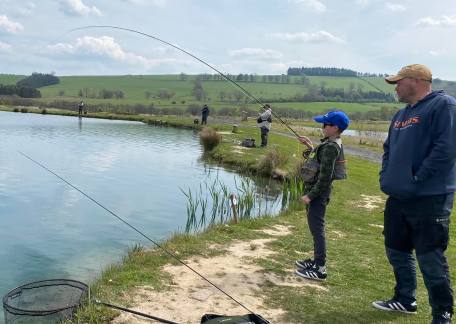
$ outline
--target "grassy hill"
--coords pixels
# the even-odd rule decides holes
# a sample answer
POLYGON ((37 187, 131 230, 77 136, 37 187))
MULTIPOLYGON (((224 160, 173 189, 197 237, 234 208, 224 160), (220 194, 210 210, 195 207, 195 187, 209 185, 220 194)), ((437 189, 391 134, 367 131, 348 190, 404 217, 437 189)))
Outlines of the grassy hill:
MULTIPOLYGON (((60 77, 61 82, 56 85, 40 88, 43 97, 41 101, 66 100, 75 102, 81 99, 79 95, 81 91, 95 98, 82 98, 88 104, 110 103, 116 105, 132 105, 139 104, 148 105, 153 104, 160 107, 177 107, 185 109, 190 104, 202 105, 202 101, 196 100, 192 93, 196 77, 195 75, 186 76, 186 80, 181 80, 181 75, 126 75, 122 76, 68 76, 60 77), (121 90, 125 96, 121 99, 100 99, 96 98, 102 89, 111 90, 121 90), (159 91, 167 91, 175 94, 168 99, 158 97, 159 91), (151 94, 149 98, 146 97, 147 91, 151 94)), ((307 93, 307 87, 300 83, 301 77, 290 77, 290 83, 262 82, 260 76, 256 76, 256 82, 237 82, 254 96, 265 101, 280 99, 281 103, 274 103, 273 107, 300 109, 319 112, 331 107, 345 110, 349 112, 360 111, 377 110, 383 106, 391 107, 391 104, 350 104, 339 102, 309 103, 291 102, 296 95, 303 95, 307 93)), ((237 100, 236 93, 240 91, 227 80, 211 81, 202 81, 203 88, 207 95, 206 101, 213 108, 218 109, 226 107, 230 108, 243 106, 253 109, 257 109, 258 105, 244 98, 237 100), (221 91, 225 93, 223 100, 220 95, 221 91)), ((372 86, 358 78, 348 77, 308 77, 310 84, 317 86, 323 85, 328 88, 340 88, 359 87, 366 91, 377 91, 372 86)), ((381 78, 369 77, 368 80, 385 91, 393 92, 393 87, 387 86, 381 78)))
MULTIPOLYGON (((235 95, 241 91, 227 80, 212 80, 202 81, 202 85, 206 95, 206 100, 200 101, 196 100, 192 92, 197 75, 185 75, 185 80, 179 75, 120 75, 118 76, 61 76, 59 84, 39 88, 43 98, 37 100, 41 102, 67 101, 75 104, 83 99, 88 107, 100 104, 123 105, 152 105, 156 107, 185 109, 191 104, 201 106, 205 101, 209 104, 212 109, 233 108, 258 110, 258 106, 255 102, 244 97, 240 98, 235 95), (121 90, 124 98, 99 99, 99 94, 103 89, 112 91, 121 90), (159 92, 166 92, 174 94, 169 98, 159 97, 159 92), (82 92, 83 98, 79 97, 82 92), (224 93, 223 98, 220 93, 224 93)), ((396 107, 398 104, 378 103, 315 102, 295 102, 294 97, 305 95, 309 90, 309 86, 303 85, 301 76, 289 76, 289 83, 271 82, 265 82, 263 76, 258 75, 254 76, 255 82, 235 81, 257 98, 264 102, 273 102, 272 107, 284 109, 292 109, 316 112, 326 111, 330 108, 342 109, 348 112, 358 112, 378 110, 382 107, 396 107)), ((307 81, 315 87, 338 88, 359 88, 363 91, 378 91, 368 83, 359 78, 351 77, 332 77, 310 76, 307 81)), ((393 93, 394 87, 387 85, 380 77, 365 77, 367 81, 386 92, 393 93)), ((13 84, 25 77, 20 75, 0 75, 0 83, 7 84, 13 84)))

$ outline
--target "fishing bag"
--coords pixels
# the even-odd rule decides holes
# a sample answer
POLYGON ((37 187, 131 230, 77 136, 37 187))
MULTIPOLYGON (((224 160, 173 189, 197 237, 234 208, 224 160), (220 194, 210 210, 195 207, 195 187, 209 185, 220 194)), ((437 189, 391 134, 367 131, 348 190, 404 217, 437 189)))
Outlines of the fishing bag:
POLYGON ((204 314, 201 320, 201 324, 239 324, 269 324, 269 321, 266 320, 259 315, 255 314, 250 314, 239 316, 228 316, 212 314, 204 314))
POLYGON ((251 138, 247 138, 243 140, 242 139, 241 146, 246 147, 252 148, 257 146, 255 144, 255 139, 251 138))
POLYGON ((337 144, 338 151, 338 155, 335 162, 332 178, 332 180, 342 180, 347 178, 347 177, 343 147, 341 140, 338 138, 335 140, 328 140, 318 145, 310 154, 310 155, 301 168, 301 174, 302 180, 306 183, 315 183, 317 179, 320 168, 320 162, 318 159, 318 153, 319 149, 330 142, 337 144))

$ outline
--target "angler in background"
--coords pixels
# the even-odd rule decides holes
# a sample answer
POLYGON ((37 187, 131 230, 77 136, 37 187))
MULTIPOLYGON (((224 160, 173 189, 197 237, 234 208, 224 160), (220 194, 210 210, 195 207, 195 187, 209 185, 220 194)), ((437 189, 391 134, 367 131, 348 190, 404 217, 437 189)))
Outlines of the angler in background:
POLYGON ((381 310, 413 314, 417 312, 416 295, 417 284, 414 251, 428 292, 433 318, 432 324, 451 323, 454 302, 448 263, 444 253, 449 243, 449 227, 456 183, 456 99, 446 94, 442 90, 432 91, 432 73, 425 65, 413 64, 402 68, 398 73, 385 79, 387 83, 396 85, 396 90, 399 101, 407 104, 405 108, 398 111, 392 120, 384 147, 383 161, 380 173, 380 188, 389 196, 386 202, 384 214, 384 235, 386 254, 394 272, 396 283, 393 296, 390 300, 372 302, 374 307, 381 310))
POLYGON ((313 148, 312 142, 305 136, 299 137, 299 141, 307 146, 311 150, 310 155, 300 171, 305 185, 305 195, 301 197, 301 201, 306 205, 308 225, 313 238, 314 248, 314 258, 296 261, 297 269, 296 274, 307 279, 318 280, 323 280, 327 279, 326 266, 325 212, 328 202, 329 204, 332 187, 332 181, 346 179, 346 174, 344 152, 340 136, 350 123, 349 117, 343 111, 331 111, 324 115, 314 117, 315 121, 322 124, 322 132, 324 136, 320 144, 313 148))
POLYGON ((78 112, 79 116, 81 116, 83 112, 84 107, 84 103, 85 102, 81 101, 78 106, 78 112))
POLYGON ((210 110, 209 112, 209 108, 207 104, 204 104, 204 105, 201 111, 202 116, 201 125, 207 125, 207 120, 210 110))
POLYGON ((268 139, 268 135, 271 127, 272 119, 272 112, 271 108, 269 104, 265 104, 263 108, 264 108, 265 112, 261 113, 257 120, 258 126, 260 127, 261 133, 261 147, 266 147, 267 145, 268 139))

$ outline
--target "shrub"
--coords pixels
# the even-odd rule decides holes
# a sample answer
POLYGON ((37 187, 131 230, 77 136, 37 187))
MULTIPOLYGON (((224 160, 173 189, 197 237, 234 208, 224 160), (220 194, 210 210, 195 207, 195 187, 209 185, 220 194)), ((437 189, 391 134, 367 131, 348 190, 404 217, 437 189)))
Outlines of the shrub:
POLYGON ((41 114, 47 114, 47 110, 46 109, 42 109, 41 112, 41 114))
POLYGON ((288 158, 285 154, 281 152, 276 148, 272 148, 263 156, 259 162, 258 167, 258 172, 263 175, 272 175, 274 169, 284 165, 287 162, 288 158))
POLYGON ((203 128, 199 135, 200 135, 200 142, 203 146, 204 147, 204 151, 207 152, 213 150, 221 141, 221 135, 216 132, 215 129, 208 127, 204 127, 206 128, 203 128))
POLYGON ((21 108, 20 111, 22 113, 27 113, 28 111, 28 109, 26 108, 21 108))

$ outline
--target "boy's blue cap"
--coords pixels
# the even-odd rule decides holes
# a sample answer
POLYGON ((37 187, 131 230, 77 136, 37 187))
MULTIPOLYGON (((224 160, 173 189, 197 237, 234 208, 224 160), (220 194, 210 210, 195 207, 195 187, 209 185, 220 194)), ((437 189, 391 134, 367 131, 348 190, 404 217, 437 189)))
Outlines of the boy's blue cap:
POLYGON ((348 116, 342 111, 331 111, 323 115, 316 116, 315 115, 314 120, 319 123, 323 123, 330 124, 338 126, 339 129, 343 131, 347 128, 350 122, 350 120, 348 116))

